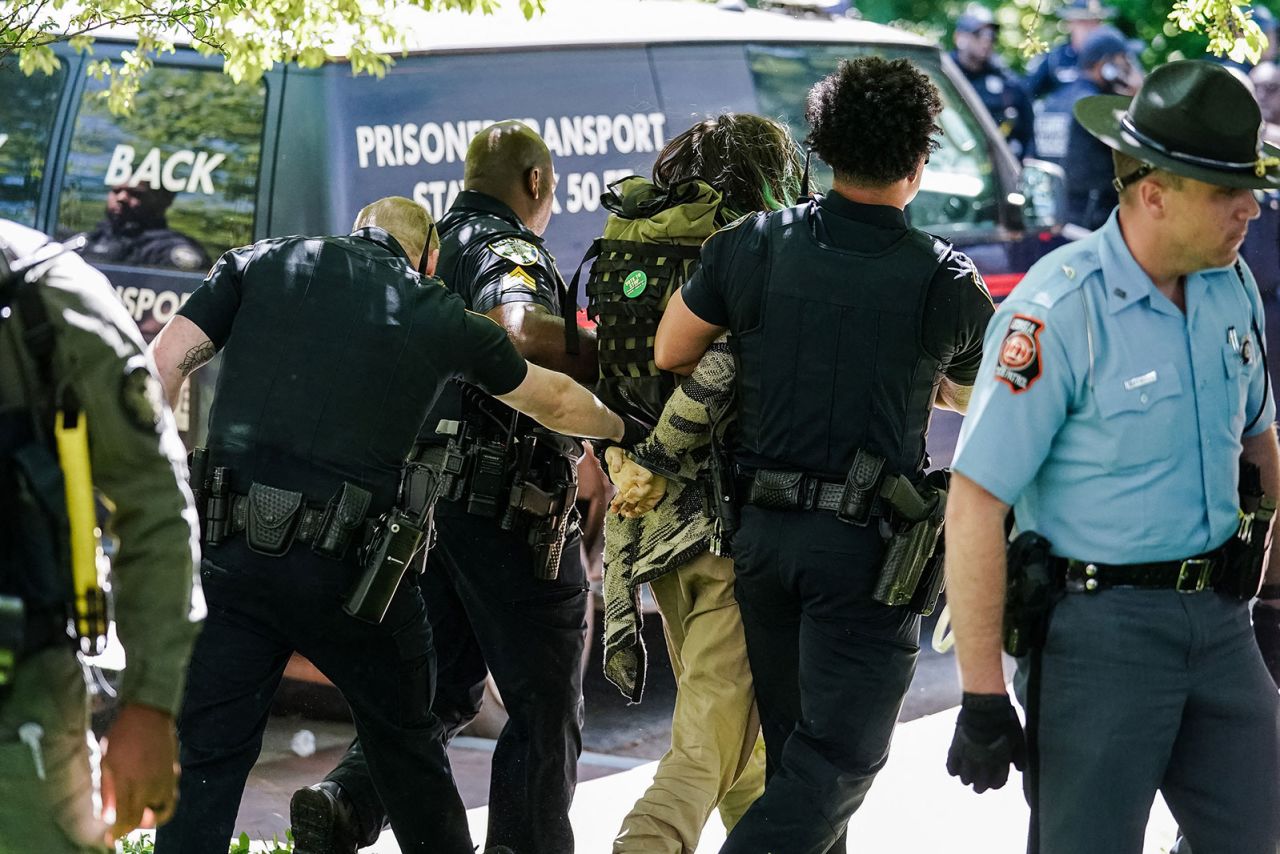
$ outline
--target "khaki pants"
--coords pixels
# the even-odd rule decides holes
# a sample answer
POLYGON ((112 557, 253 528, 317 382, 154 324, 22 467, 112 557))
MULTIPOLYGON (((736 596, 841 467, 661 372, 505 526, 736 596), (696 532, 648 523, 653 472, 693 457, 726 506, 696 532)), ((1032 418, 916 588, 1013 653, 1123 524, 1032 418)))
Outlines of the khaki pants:
POLYGON ((712 809, 718 806, 726 828, 732 828, 764 789, 764 754, 740 614, 734 595, 733 561, 707 553, 650 584, 661 613, 677 687, 670 749, 660 761, 652 784, 624 821, 613 847, 613 852, 692 854, 712 809))
POLYGON ((97 746, 89 734, 84 672, 74 653, 65 647, 47 649, 28 658, 18 668, 11 694, 0 703, 0 854, 96 854, 107 850, 103 844, 106 827, 100 820, 97 787, 97 746), (45 772, 41 781, 32 748, 21 740, 17 731, 25 724, 37 724, 44 732, 38 744, 45 772))

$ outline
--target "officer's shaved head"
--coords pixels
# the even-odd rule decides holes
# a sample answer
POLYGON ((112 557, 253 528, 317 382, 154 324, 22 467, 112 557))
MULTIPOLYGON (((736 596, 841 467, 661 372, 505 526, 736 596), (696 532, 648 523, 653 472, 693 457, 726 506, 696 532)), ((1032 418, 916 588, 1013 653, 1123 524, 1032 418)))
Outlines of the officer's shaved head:
POLYGON ((551 153, 542 138, 531 128, 519 121, 508 120, 487 127, 474 137, 467 150, 464 175, 464 189, 480 192, 503 201, 536 233, 540 233, 549 218, 554 190, 554 175, 551 153))
POLYGON ((429 233, 431 242, 429 249, 438 251, 439 245, 438 233, 432 226, 433 220, 429 212, 421 205, 405 197, 392 196, 380 199, 363 208, 357 216, 353 228, 378 227, 390 233, 412 259, 422 255, 425 243, 429 233))

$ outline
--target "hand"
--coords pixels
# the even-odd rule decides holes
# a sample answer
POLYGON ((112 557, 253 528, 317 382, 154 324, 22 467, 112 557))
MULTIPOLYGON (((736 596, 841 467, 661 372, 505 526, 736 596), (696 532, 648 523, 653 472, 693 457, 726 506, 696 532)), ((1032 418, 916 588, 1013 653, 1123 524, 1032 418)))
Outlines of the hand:
POLYGON ((176 761, 177 745, 173 719, 168 713, 148 706, 130 704, 124 706, 106 736, 102 764, 102 792, 104 813, 114 810, 115 818, 111 830, 112 839, 122 838, 151 817, 157 827, 172 818, 177 800, 178 765, 176 761))
POLYGON ((605 453, 610 477, 618 490, 610 505, 610 510, 628 518, 636 518, 653 509, 665 495, 667 479, 648 470, 631 459, 620 447, 614 446, 607 448, 605 453))
POLYGON ((965 693, 947 760, 947 771, 980 794, 989 789, 999 789, 1007 782, 1011 760, 1020 772, 1026 765, 1026 746, 1024 734, 1016 713, 1006 694, 975 694, 965 693))
POLYGON ((1254 604, 1252 612, 1255 637, 1264 661, 1273 681, 1280 689, 1280 608, 1259 601, 1254 604))

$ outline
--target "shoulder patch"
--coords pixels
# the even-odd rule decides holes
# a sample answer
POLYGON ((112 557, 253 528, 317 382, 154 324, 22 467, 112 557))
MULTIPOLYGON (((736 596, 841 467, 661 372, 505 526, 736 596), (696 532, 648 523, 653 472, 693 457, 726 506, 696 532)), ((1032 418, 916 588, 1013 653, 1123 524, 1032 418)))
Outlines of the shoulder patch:
POLYGON ((501 286, 505 289, 513 287, 524 287, 532 291, 537 291, 536 283, 532 276, 520 266, 516 266, 513 270, 503 275, 501 281, 501 286))
POLYGON ((938 238, 934 238, 934 248, 942 265, 952 276, 954 280, 968 279, 990 300, 991 296, 988 288, 972 259, 957 249, 951 244, 938 238))
POLYGON ((1025 315, 1014 313, 1001 346, 995 370, 996 379, 1007 384, 1014 394, 1026 391, 1040 378, 1043 369, 1039 334, 1044 327, 1044 321, 1025 315))
POLYGON ((157 432, 160 423, 161 413, 164 403, 163 392, 159 382, 147 367, 139 365, 127 370, 123 378, 120 394, 121 405, 128 420, 138 429, 150 433, 157 432))
POLYGON ((538 249, 531 243, 519 238, 507 237, 488 244, 488 249, 501 257, 518 265, 535 265, 539 259, 538 249))
POLYGON ((204 260, 200 253, 194 247, 184 244, 179 244, 172 247, 169 254, 171 263, 180 270, 195 270, 204 266, 204 260))

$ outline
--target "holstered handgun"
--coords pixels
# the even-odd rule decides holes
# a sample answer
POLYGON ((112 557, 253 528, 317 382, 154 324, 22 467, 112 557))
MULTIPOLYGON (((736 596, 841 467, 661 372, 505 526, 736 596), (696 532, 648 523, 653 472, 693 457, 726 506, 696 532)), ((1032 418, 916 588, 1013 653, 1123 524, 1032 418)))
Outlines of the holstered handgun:
MULTIPOLYGON (((891 475, 884 478, 878 495, 891 510, 890 518, 893 532, 887 544, 878 579, 872 595, 875 600, 891 606, 910 605, 915 599, 926 569, 932 563, 943 525, 947 491, 926 481, 918 488, 902 475, 891 475)), ((920 607, 932 610, 934 602, 922 597, 920 607)))
POLYGON ((1004 650, 1013 656, 1020 657, 1044 645, 1049 613, 1054 605, 1056 588, 1051 569, 1051 543, 1033 531, 1026 531, 1019 534, 1009 545, 1007 551, 1007 586, 1004 615, 1003 634, 1004 650))
POLYGON ((534 576, 540 580, 554 580, 558 577, 561 558, 575 506, 578 487, 576 466, 571 459, 560 457, 551 462, 556 473, 548 491, 531 482, 528 476, 537 436, 522 436, 517 468, 502 523, 505 530, 513 529, 521 513, 533 518, 528 525, 528 541, 534 553, 534 576))
POLYGON ((709 513, 713 521, 710 545, 711 553, 724 557, 732 556, 732 542, 739 526, 739 510, 736 500, 736 482, 732 458, 717 440, 713 439, 709 461, 709 479, 706 485, 706 494, 709 513))
POLYGON ((1214 589, 1246 601, 1257 595, 1265 569, 1265 559, 1271 523, 1276 511, 1276 500, 1263 492, 1260 467, 1241 458, 1238 489, 1240 509, 1239 514, 1240 519, 1236 534, 1225 544, 1226 568, 1214 589))

